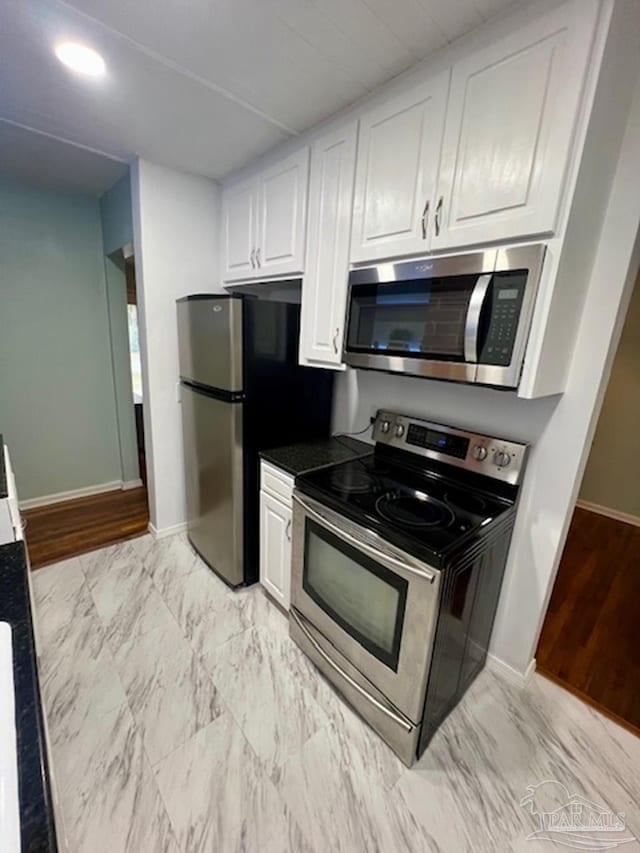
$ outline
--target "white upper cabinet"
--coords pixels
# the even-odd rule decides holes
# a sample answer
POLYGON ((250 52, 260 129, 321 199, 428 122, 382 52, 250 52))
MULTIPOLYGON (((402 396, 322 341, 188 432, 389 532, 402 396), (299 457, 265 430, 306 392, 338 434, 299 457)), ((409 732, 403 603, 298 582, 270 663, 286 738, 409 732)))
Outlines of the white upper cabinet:
POLYGON ((581 10, 573 4, 566 4, 548 15, 456 63, 453 68, 433 226, 432 250, 511 239, 554 232, 593 32, 595 5, 586 3, 581 10))
POLYGON ((307 190, 309 163, 309 149, 305 147, 245 183, 225 187, 223 194, 223 226, 224 280, 229 281, 299 274, 304 271, 307 190))
POLYGON ((441 144, 450 72, 437 75, 422 85, 394 98, 363 116, 360 125, 350 260, 355 262, 390 256, 428 251, 429 225, 433 212, 441 144))
POLYGON ((233 186, 225 189, 223 194, 222 215, 222 235, 225 264, 224 269, 224 279, 228 281, 250 277, 254 274, 255 261, 256 222, 257 202, 255 180, 251 182, 233 186))
POLYGON ((302 305, 300 344, 300 363, 307 365, 343 369, 341 361, 346 307, 350 236, 358 124, 354 121, 318 140, 312 145, 311 158, 308 221, 308 235, 302 305))
POLYGON ((282 275, 292 273, 301 273, 304 269, 307 193, 309 166, 309 149, 305 147, 262 174, 259 179, 259 199, 258 233, 256 261, 259 275, 282 275))

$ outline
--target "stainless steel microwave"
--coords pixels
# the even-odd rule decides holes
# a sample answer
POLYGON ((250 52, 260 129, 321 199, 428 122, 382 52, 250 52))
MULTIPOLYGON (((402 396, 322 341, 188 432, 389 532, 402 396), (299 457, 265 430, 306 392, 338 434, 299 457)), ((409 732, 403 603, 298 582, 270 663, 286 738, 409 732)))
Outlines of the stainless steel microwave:
POLYGON ((348 314, 343 357, 349 366, 455 381, 483 384, 505 388, 516 388, 520 378, 536 295, 545 253, 545 245, 537 244, 519 247, 494 249, 454 256, 396 261, 353 269, 349 276, 348 314))

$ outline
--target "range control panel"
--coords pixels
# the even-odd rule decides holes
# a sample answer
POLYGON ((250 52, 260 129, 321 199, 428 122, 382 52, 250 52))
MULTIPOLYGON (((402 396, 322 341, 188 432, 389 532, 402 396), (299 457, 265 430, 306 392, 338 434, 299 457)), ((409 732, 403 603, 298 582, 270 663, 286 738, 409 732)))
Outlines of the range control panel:
POLYGON ((520 481, 528 448, 526 444, 475 433, 409 416, 383 410, 379 410, 376 415, 373 431, 373 437, 375 441, 485 475, 516 485, 520 481))

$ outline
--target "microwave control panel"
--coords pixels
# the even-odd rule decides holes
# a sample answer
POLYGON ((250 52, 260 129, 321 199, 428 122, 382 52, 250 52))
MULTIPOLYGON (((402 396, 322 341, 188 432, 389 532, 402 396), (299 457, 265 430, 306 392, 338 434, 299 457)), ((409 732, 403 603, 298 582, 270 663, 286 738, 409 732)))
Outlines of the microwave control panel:
POLYGON ((487 326, 481 351, 479 357, 479 362, 483 364, 502 366, 509 366, 511 360, 519 322, 527 277, 527 271, 514 271, 516 272, 496 273, 493 278, 490 296, 491 303, 487 311, 487 326))

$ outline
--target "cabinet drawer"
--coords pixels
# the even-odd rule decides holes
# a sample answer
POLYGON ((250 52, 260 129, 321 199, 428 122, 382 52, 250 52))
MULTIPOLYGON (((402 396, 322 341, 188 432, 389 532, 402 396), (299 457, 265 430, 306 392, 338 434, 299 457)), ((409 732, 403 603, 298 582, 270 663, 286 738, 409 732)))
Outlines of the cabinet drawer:
POLYGON ((292 507, 292 497, 294 485, 294 477, 268 463, 261 462, 261 489, 282 501, 288 506, 292 507))

